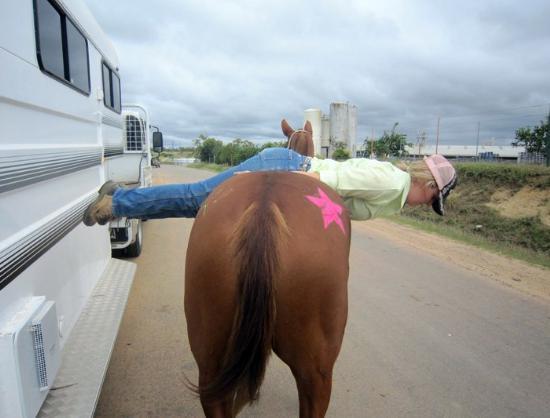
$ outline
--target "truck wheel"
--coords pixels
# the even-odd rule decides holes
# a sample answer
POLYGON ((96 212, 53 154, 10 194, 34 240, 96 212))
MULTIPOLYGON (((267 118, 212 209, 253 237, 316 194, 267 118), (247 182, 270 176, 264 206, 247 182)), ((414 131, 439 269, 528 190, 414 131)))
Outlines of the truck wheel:
POLYGON ((141 254, 143 237, 142 225, 141 220, 138 224, 138 228, 135 241, 129 246, 125 249, 125 255, 128 257, 137 257, 141 254))

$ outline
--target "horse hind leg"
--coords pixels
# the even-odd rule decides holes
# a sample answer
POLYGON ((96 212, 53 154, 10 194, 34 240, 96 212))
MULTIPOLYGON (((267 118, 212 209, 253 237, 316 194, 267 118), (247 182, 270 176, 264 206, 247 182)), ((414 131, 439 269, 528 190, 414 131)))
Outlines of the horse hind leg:
POLYGON ((299 398, 299 404, 300 418, 320 418, 325 416, 330 401, 332 385, 332 370, 334 362, 325 364, 309 364, 291 368, 293 374, 296 381, 299 398))
POLYGON ((315 341, 315 337, 300 341, 288 339, 288 335, 277 341, 285 341, 281 344, 275 342, 274 351, 291 369, 298 389, 300 418, 320 418, 325 416, 330 401, 332 385, 333 368, 340 348, 341 340, 336 336, 337 341, 328 341, 322 338, 323 342, 315 341))
POLYGON ((321 276, 314 276, 318 278, 316 287, 309 282, 307 288, 308 296, 307 303, 303 303, 303 298, 292 299, 291 291, 280 289, 280 297, 286 297, 287 304, 278 303, 278 324, 276 328, 273 346, 274 351, 290 368, 296 381, 299 396, 300 410, 300 418, 317 418, 324 417, 329 405, 331 395, 333 368, 341 348, 347 316, 347 289, 345 285, 345 280, 334 280, 336 284, 327 285, 321 276))
MULTIPOLYGON (((200 399, 202 408, 206 418, 232 418, 236 416, 233 405, 233 395, 228 395, 225 399, 213 400, 208 400, 201 396, 200 399)), ((205 371, 205 368, 201 369, 199 366, 199 387, 210 381, 210 377, 214 374, 205 371)))
POLYGON ((237 390, 233 406, 233 410, 234 416, 237 416, 242 410, 251 400, 246 389, 241 387, 237 390))

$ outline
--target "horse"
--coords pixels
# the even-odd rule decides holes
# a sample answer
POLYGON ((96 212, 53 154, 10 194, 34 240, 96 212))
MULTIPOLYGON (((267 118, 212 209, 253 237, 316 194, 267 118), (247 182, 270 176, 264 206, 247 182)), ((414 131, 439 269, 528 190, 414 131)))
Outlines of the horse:
POLYGON ((312 177, 297 173, 272 171, 237 174, 216 188, 200 208, 190 234, 186 258, 184 303, 190 347, 199 369, 198 385, 194 387, 207 418, 235 417, 241 409, 258 398, 269 356, 273 352, 289 367, 296 381, 301 418, 324 417, 330 401, 333 367, 340 350, 347 320, 348 304, 347 283, 349 271, 350 219, 341 199, 335 191, 312 177))
POLYGON ((306 121, 303 129, 295 131, 284 118, 281 122, 281 127, 284 134, 288 139, 286 147, 291 149, 305 156, 312 157, 314 156, 314 145, 312 137, 312 127, 310 122, 306 121))

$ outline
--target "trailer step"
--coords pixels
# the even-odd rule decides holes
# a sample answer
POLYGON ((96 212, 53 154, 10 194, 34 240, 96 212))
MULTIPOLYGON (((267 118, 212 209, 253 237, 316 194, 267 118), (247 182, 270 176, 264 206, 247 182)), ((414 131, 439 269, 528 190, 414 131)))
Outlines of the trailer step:
POLYGON ((122 318, 136 269, 136 264, 116 259, 111 259, 104 273, 95 288, 72 331, 63 351, 61 367, 52 387, 38 415, 42 418, 51 417, 92 417, 94 412, 122 318))

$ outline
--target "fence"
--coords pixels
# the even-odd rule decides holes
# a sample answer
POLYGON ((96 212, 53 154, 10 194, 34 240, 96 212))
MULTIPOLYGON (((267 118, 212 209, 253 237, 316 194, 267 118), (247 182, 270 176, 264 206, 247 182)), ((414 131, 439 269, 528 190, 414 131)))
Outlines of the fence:
POLYGON ((520 153, 518 160, 518 164, 540 164, 538 165, 546 164, 546 157, 544 154, 540 153, 532 153, 522 152, 524 153, 520 153))

